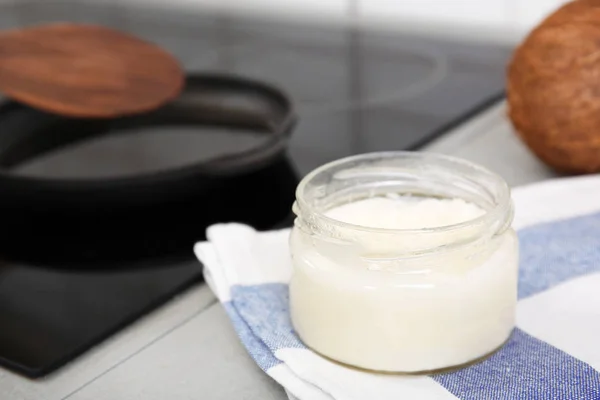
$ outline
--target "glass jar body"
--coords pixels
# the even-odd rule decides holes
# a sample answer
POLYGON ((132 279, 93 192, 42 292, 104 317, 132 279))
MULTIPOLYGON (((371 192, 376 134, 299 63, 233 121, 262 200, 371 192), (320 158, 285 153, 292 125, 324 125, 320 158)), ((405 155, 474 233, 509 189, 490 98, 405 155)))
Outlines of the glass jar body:
MULTIPOLYGON (((398 189, 406 186, 397 180, 406 180, 407 168, 402 167, 405 153, 388 154, 376 163, 375 175, 371 162, 377 155, 369 155, 366 170, 363 161, 339 168, 334 167, 330 177, 340 179, 339 171, 354 173, 340 175, 352 179, 333 188, 317 189, 319 201, 310 200, 310 184, 315 175, 307 178, 309 187, 300 185, 298 195, 306 197, 294 206, 298 216, 290 240, 294 269, 290 286, 290 305, 292 322, 297 333, 306 345, 324 356, 343 363, 368 370, 409 373, 434 371, 468 363, 493 352, 507 340, 514 327, 517 296, 518 254, 518 240, 510 225, 512 218, 512 204, 500 195, 490 200, 487 206, 489 214, 498 207, 497 203, 506 200, 508 205, 492 216, 454 229, 411 231, 377 230, 340 224, 323 217, 321 211, 350 198, 362 198, 374 195, 373 186, 356 177, 368 175, 368 180, 388 193, 415 193, 415 186, 409 191, 398 189), (397 172, 399 165, 404 173, 391 184, 389 178, 390 169, 397 172)), ((418 179, 422 171, 418 162, 409 167, 418 179)), ((453 182, 442 179, 453 197, 453 182)), ((428 196, 427 189, 420 188, 417 194, 428 196)), ((442 195, 438 187, 435 196, 442 195)), ((420 156, 411 154, 418 161, 420 156)))

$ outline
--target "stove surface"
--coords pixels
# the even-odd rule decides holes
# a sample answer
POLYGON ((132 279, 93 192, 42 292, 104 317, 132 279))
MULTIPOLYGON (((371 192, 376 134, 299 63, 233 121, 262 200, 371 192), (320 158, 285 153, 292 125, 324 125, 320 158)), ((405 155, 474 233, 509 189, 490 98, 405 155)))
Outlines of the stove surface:
MULTIPOLYGON (((442 133, 503 96, 504 67, 512 49, 486 44, 466 44, 394 33, 373 32, 339 27, 313 26, 172 9, 164 10, 117 2, 47 1, 23 1, 0 6, 0 28, 7 29, 54 21, 69 21, 99 23, 132 33, 163 46, 178 57, 187 71, 231 73, 272 83, 286 91, 294 102, 300 119, 289 147, 289 160, 295 167, 296 175, 288 174, 284 193, 280 193, 282 205, 290 206, 296 179, 318 166, 341 157, 371 151, 417 149, 442 133)), ((48 373, 186 288, 201 280, 201 267, 193 258, 191 240, 188 252, 175 259, 151 260, 152 268, 117 271, 57 271, 5 260, 0 266, 0 364, 30 376, 39 376, 48 373)), ((247 133, 188 129, 176 131, 161 128, 111 135, 54 152, 15 167, 11 172, 20 175, 62 177, 94 177, 151 171, 162 168, 182 165, 242 148, 248 149, 262 140, 247 133)), ((204 227, 198 226, 198 238, 202 238, 204 227)), ((290 224, 283 217, 280 225, 290 224)))

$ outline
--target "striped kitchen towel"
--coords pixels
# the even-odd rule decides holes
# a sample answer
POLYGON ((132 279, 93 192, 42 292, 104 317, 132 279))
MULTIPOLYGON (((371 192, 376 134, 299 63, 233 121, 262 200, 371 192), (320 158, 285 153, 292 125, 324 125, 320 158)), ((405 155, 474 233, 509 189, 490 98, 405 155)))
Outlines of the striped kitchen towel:
POLYGON ((244 346, 258 365, 285 388, 290 397, 305 400, 460 399, 464 400, 499 399, 537 399, 600 400, 600 175, 548 181, 516 189, 513 193, 516 209, 514 225, 518 232, 521 245, 517 328, 509 341, 503 348, 486 360, 457 372, 427 376, 401 376, 373 374, 343 367, 320 357, 305 347, 293 331, 288 310, 288 283, 291 273, 291 264, 288 252, 288 230, 259 233, 244 225, 225 224, 209 227, 208 241, 196 244, 195 253, 204 265, 206 280, 221 301, 244 346))

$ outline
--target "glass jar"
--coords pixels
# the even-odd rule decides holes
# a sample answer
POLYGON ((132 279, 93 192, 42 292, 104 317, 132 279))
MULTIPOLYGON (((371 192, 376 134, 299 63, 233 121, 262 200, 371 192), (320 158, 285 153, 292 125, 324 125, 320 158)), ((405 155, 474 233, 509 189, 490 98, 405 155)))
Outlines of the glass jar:
POLYGON ((290 240, 294 269, 290 286, 291 317, 296 332, 305 344, 318 353, 339 362, 364 369, 391 372, 428 372, 466 364, 492 353, 508 339, 514 327, 517 296, 518 240, 512 228, 513 208, 508 185, 501 177, 477 165, 455 158, 427 153, 409 152, 388 152, 366 154, 342 159, 322 166, 305 177, 298 186, 294 211, 297 216, 290 240), (483 215, 458 224, 422 229, 386 229, 350 224, 327 216, 326 212, 335 207, 367 198, 400 194, 432 198, 460 198, 481 208, 483 215))

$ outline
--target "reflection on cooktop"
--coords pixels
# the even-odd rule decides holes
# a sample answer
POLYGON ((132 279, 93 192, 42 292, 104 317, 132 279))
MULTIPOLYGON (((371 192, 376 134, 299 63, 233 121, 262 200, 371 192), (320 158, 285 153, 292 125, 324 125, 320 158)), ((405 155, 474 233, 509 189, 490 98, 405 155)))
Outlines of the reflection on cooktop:
POLYGON ((76 273, 63 271, 54 271, 16 264, 0 268, 0 353, 0 364, 31 376, 43 375, 79 354, 92 344, 104 339, 141 315, 169 300, 177 293, 191 286, 201 278, 200 269, 196 260, 190 257, 184 261, 169 261, 160 266, 145 270, 76 273))

